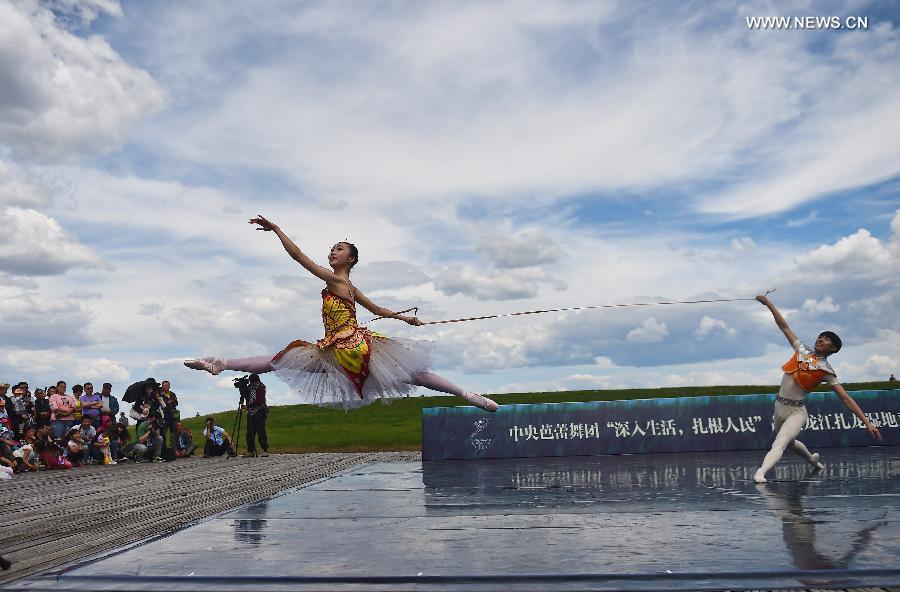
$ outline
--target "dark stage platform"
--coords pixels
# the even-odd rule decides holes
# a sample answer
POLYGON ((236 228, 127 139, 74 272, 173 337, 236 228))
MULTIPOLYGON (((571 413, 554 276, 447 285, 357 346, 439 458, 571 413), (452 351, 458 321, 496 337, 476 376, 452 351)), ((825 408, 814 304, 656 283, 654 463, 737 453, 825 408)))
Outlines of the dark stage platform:
POLYGON ((544 590, 664 590, 900 587, 900 447, 821 450, 826 469, 816 474, 788 455, 767 484, 758 486, 749 479, 762 456, 762 451, 371 464, 249 506, 227 512, 170 535, 75 566, 12 583, 11 589, 176 590, 433 590, 437 589, 544 590))

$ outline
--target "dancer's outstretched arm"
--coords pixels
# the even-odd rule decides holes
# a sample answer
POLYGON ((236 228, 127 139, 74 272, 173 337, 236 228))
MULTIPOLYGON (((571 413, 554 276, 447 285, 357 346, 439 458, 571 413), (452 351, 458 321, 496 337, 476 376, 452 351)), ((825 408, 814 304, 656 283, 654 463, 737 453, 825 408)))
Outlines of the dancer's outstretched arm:
POLYGON ((781 314, 772 302, 764 295, 758 295, 755 299, 765 305, 771 312, 778 327, 782 331, 792 347, 796 341, 797 337, 781 314))
POLYGON ((372 313, 378 315, 379 317, 392 318, 400 320, 416 326, 423 324, 418 318, 414 317, 404 316, 374 304, 360 291, 355 288, 353 288, 355 300, 372 313))
POLYGON ((878 429, 865 415, 861 409, 855 401, 839 383, 832 386, 834 391, 849 410, 861 420, 863 424, 872 436, 874 438, 880 442, 884 441, 878 429))
POLYGON ((259 225, 258 230, 269 231, 273 231, 279 238, 285 250, 292 258, 317 277, 330 284, 339 284, 346 285, 346 281, 332 271, 324 267, 317 264, 301 251, 301 249, 282 231, 278 225, 268 220, 259 214, 257 217, 250 220, 249 223, 259 225))

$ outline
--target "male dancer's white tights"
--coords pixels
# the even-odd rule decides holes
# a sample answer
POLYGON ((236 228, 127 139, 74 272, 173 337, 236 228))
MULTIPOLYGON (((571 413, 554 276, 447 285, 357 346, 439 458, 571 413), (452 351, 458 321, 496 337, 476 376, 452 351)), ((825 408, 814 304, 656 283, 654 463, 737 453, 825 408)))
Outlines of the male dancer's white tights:
POLYGON ((807 423, 808 415, 806 408, 786 405, 776 401, 774 413, 774 428, 777 434, 771 449, 764 458, 761 466, 757 471, 753 479, 758 482, 762 482, 766 473, 774 467, 777 462, 781 459, 786 448, 789 448, 799 456, 816 468, 819 464, 819 455, 810 453, 807 447, 796 438, 807 423))
MULTIPOLYGON (((496 403, 479 395, 467 391, 436 374, 429 372, 418 372, 412 375, 410 384, 453 395, 458 396, 482 408, 489 407, 496 408, 496 403)), ((255 373, 259 374, 273 371, 272 358, 268 356, 251 357, 225 360, 225 369, 234 371, 255 373)))

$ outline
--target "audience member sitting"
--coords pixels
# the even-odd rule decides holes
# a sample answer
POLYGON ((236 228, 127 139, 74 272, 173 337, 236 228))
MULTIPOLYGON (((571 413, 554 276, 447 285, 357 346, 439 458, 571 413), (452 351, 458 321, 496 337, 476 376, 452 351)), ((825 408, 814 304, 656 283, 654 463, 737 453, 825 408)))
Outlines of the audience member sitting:
POLYGON ((192 456, 198 445, 192 441, 192 432, 180 421, 175 421, 172 439, 173 447, 175 451, 176 458, 184 458, 192 456))
POLYGON ((50 425, 45 424, 38 427, 34 444, 42 463, 48 469, 67 469, 72 467, 71 463, 65 458, 62 448, 58 442, 52 438, 51 429, 50 425))
POLYGON ((81 441, 81 433, 78 426, 69 430, 66 436, 67 441, 65 445, 65 453, 66 457, 73 466, 81 466, 86 459, 88 450, 86 445, 81 441))
POLYGON ((83 414, 81 422, 77 429, 80 437, 80 441, 85 449, 84 462, 87 464, 92 464, 100 461, 95 450, 95 440, 97 436, 97 431, 92 424, 92 417, 83 414))
POLYGON ((129 441, 129 434, 126 424, 116 422, 110 424, 106 431, 111 440, 111 450, 114 459, 118 462, 127 461, 129 456, 133 450, 133 445, 129 441), (112 447, 112 443, 115 443, 115 448, 112 447))
POLYGON ((0 426, 0 465, 8 467, 15 470, 17 466, 16 460, 13 454, 13 450, 19 446, 19 443, 11 429, 5 426, 0 426))
POLYGON ((146 460, 151 460, 155 462, 162 462, 162 453, 163 439, 160 433, 159 419, 154 416, 150 416, 147 420, 138 424, 136 431, 136 440, 133 448, 134 460, 137 462, 143 462, 146 460))
POLYGON ((203 433, 207 439, 205 444, 203 457, 206 458, 213 456, 221 456, 227 453, 230 457, 236 455, 230 435, 221 427, 214 425, 214 417, 207 417, 205 421, 206 427, 203 433))
POLYGON ((20 446, 12 452, 15 457, 20 469, 31 471, 37 471, 39 467, 39 459, 35 447, 36 431, 34 425, 29 425, 24 428, 20 446))

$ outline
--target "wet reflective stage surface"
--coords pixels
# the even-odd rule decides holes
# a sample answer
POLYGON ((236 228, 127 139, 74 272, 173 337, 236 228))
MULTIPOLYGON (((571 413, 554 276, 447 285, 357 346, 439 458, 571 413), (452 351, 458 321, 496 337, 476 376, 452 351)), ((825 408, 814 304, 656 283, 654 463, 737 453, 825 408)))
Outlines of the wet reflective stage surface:
POLYGON ((900 448, 822 449, 826 470, 814 473, 795 458, 786 456, 766 485, 756 485, 750 479, 763 451, 372 464, 216 517, 172 534, 63 572, 16 583, 18 588, 39 587, 55 577, 54 588, 259 590, 354 589, 511 589, 553 590, 558 589, 692 589, 829 588, 900 585, 900 448))

